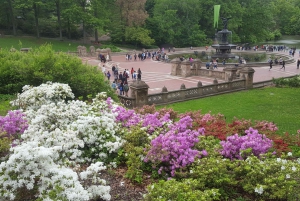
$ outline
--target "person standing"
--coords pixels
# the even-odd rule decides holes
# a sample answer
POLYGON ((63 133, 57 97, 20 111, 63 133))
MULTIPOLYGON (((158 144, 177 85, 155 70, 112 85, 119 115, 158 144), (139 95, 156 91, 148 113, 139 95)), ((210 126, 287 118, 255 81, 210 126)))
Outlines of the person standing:
POLYGON ((282 67, 280 69, 284 68, 283 69, 285 70, 285 60, 283 60, 282 63, 282 67))
POLYGON ((121 71, 119 74, 119 77, 118 77, 121 82, 122 82, 123 78, 123 75, 121 71))
POLYGON ((122 81, 119 86, 119 91, 120 91, 119 95, 124 95, 124 86, 122 81))
POLYGON ((141 73, 138 73, 137 78, 139 80, 141 80, 141 73))
POLYGON ((125 82, 123 88, 124 88, 125 96, 128 97, 128 95, 129 87, 127 82, 125 82))
POLYGON ((117 92, 117 85, 115 81, 113 81, 113 83, 111 85, 112 89, 116 92, 117 92))
POLYGON ((104 64, 102 67, 102 71, 105 75, 105 69, 106 71, 104 64))
POLYGON ((140 71, 140 67, 138 70, 138 74, 142 74, 141 69, 140 71))
POLYGON ((297 69, 299 69, 300 63, 300 57, 297 61, 297 69))
POLYGON ((133 75, 134 71, 133 66, 131 70, 131 76, 133 80, 133 75))
POLYGON ((110 71, 108 71, 106 75, 109 81, 110 81, 110 77, 111 77, 110 71))

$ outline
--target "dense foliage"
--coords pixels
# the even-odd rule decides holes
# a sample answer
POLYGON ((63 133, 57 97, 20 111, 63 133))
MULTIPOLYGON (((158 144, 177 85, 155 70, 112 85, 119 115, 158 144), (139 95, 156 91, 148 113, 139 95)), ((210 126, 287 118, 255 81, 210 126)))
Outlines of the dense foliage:
POLYGON ((244 120, 235 120, 227 125, 221 115, 201 114, 201 112, 188 112, 179 116, 169 108, 156 111, 154 105, 135 110, 128 110, 117 104, 104 93, 100 93, 89 103, 71 100, 74 96, 69 85, 49 82, 36 87, 24 86, 24 91, 12 104, 20 107, 23 111, 11 111, 5 116, 0 118, 0 198, 14 200, 89 200, 99 198, 106 200, 111 200, 110 187, 99 173, 108 169, 126 165, 126 172, 124 176, 131 180, 133 185, 141 183, 146 176, 153 179, 148 188, 148 193, 143 196, 145 200, 246 200, 295 200, 299 198, 300 160, 294 153, 288 151, 286 147, 295 142, 288 138, 282 141, 286 146, 278 146, 276 130, 276 125, 267 121, 255 122, 244 120))
POLYGON ((110 85, 105 76, 96 67, 83 64, 81 59, 75 57, 64 53, 57 53, 53 51, 50 45, 44 45, 26 53, 4 49, 0 49, 0 94, 14 94, 22 92, 22 87, 25 85, 37 86, 48 81, 66 83, 74 89, 73 92, 77 98, 82 97, 86 99, 88 95, 94 96, 101 91, 106 91, 110 97, 115 98, 115 94, 111 89, 110 85))
POLYGON ((295 87, 299 88, 300 86, 300 75, 296 76, 295 76, 291 78, 273 78, 273 83, 278 87, 295 87))
POLYGON ((198 46, 211 43, 215 36, 215 32, 223 28, 221 20, 218 27, 214 28, 213 23, 214 9, 214 5, 221 5, 220 13, 220 17, 231 17, 228 27, 233 33, 233 42, 252 43, 279 38, 281 34, 290 35, 299 35, 300 25, 298 16, 300 9, 299 4, 299 0, 291 0, 287 1, 283 0, 242 0, 141 0, 137 1, 129 0, 96 0, 84 1, 62 0, 48 1, 36 0, 32 1, 16 0, 0 1, 0 27, 3 31, 2 33, 14 35, 23 34, 30 34, 39 37, 58 37, 62 40, 64 36, 73 39, 83 38, 85 42, 90 42, 89 37, 94 37, 93 41, 98 41, 98 35, 103 34, 109 34, 114 42, 121 43, 129 43, 135 45, 143 46, 171 44, 177 47, 188 46, 198 46))

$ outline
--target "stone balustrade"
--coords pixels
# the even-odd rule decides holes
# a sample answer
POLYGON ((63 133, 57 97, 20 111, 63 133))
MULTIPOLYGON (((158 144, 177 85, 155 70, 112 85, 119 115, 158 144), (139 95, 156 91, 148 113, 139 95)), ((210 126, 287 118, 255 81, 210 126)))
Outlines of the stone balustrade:
POLYGON ((224 72, 224 77, 227 81, 219 83, 215 77, 212 84, 203 86, 201 82, 198 82, 197 86, 190 88, 186 88, 184 84, 181 85, 179 90, 168 91, 166 87, 163 87, 161 93, 152 94, 148 95, 148 90, 149 86, 143 81, 139 80, 135 81, 129 86, 131 91, 131 97, 119 96, 121 102, 128 108, 141 107, 144 105, 153 105, 151 104, 160 105, 164 105, 172 103, 201 98, 226 93, 253 88, 253 75, 255 71, 251 68, 247 67, 240 69, 240 79, 234 79, 237 68, 231 67, 233 68, 227 68, 224 72))

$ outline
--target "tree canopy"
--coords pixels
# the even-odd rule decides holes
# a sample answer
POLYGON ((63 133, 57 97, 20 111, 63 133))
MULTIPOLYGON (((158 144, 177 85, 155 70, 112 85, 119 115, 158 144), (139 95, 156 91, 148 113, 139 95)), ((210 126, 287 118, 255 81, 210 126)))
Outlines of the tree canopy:
POLYGON ((13 35, 33 35, 37 37, 51 37, 75 39, 82 38, 86 43, 91 38, 98 42, 98 37, 103 34, 109 34, 113 42, 130 44, 145 47, 153 45, 160 46, 164 44, 170 44, 177 47, 188 46, 197 46, 210 44, 217 31, 223 28, 219 25, 217 29, 213 27, 214 5, 221 5, 220 13, 220 17, 232 17, 227 28, 233 32, 233 42, 237 43, 254 43, 279 38, 282 34, 289 35, 298 35, 300 32, 300 26, 298 14, 300 13, 300 0, 207 0, 73 0, 51 0, 47 1, 43 0, 4 0, 0 2, 0 29, 1 33, 13 35))

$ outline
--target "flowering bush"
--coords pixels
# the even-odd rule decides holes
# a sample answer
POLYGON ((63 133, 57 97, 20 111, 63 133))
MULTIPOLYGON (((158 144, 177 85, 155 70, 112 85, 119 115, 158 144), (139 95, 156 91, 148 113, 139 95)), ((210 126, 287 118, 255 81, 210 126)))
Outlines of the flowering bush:
POLYGON ((272 140, 269 139, 264 135, 259 134, 258 131, 253 129, 254 128, 248 128, 250 129, 245 131, 246 135, 244 136, 240 136, 237 134, 227 137, 227 141, 222 141, 220 142, 222 146, 221 154, 226 157, 232 159, 242 159, 246 157, 250 154, 255 154, 253 155, 258 156, 267 152, 272 146, 272 140), (248 148, 250 152, 249 154, 243 155, 248 148))
POLYGON ((74 94, 72 92, 71 88, 66 84, 48 82, 45 84, 41 84, 40 86, 36 87, 25 85, 22 90, 22 93, 17 95, 17 99, 11 102, 12 106, 17 106, 23 109, 29 108, 36 109, 40 107, 41 105, 45 105, 50 103, 54 103, 58 102, 67 98, 74 98, 74 94))
POLYGON ((299 189, 300 186, 299 181, 300 176, 299 171, 300 166, 299 161, 294 161, 289 159, 290 156, 284 156, 281 158, 268 157, 264 158, 258 158, 254 156, 250 156, 244 161, 239 161, 240 165, 235 168, 234 171, 236 175, 239 180, 240 184, 246 192, 254 194, 262 200, 275 199, 293 200, 297 200, 300 196, 299 189))
MULTIPOLYGON (((57 146, 50 148, 39 146, 38 142, 29 142, 27 143, 23 143, 19 146, 12 148, 13 153, 6 162, 0 164, 0 180, 2 181, 0 184, 0 198, 9 198, 10 200, 14 200, 18 190, 24 188, 36 194, 36 198, 40 198, 44 200, 57 200, 61 199, 74 200, 87 200, 92 197, 90 192, 83 187, 79 181, 78 174, 71 169, 54 163, 60 158, 57 150, 61 149, 61 147, 57 146)), ((102 197, 106 200, 110 200, 109 187, 102 188, 98 186, 97 189, 104 193, 102 197)), ((91 167, 97 173, 99 169, 95 168, 91 167)))
POLYGON ((0 198, 7 198, 14 199, 20 190, 25 188, 38 198, 53 200, 65 199, 70 200, 87 200, 101 196, 100 197, 105 200, 110 200, 109 191, 110 187, 105 185, 105 181, 96 176, 98 172, 106 168, 103 163, 97 163, 93 164, 85 170, 79 167, 76 172, 70 168, 77 167, 81 163, 87 161, 105 160, 109 154, 116 153, 123 143, 122 137, 118 136, 119 132, 119 127, 115 120, 117 115, 111 110, 116 107, 111 99, 103 100, 106 96, 105 94, 100 94, 94 99, 92 104, 88 105, 84 102, 80 101, 72 101, 66 102, 64 99, 72 96, 63 95, 62 89, 70 89, 66 86, 62 87, 57 83, 47 83, 52 92, 48 94, 46 86, 31 88, 19 95, 25 101, 20 105, 25 109, 24 113, 29 124, 28 128, 25 130, 21 141, 14 141, 18 145, 11 149, 11 154, 6 162, 1 163, 0 170, 0 181, 6 181, 0 184, 0 198), (38 100, 35 104, 32 100, 38 100), (86 178, 91 181, 85 182, 86 178))
POLYGON ((163 130, 161 129, 165 129, 165 126, 169 125, 172 122, 170 118, 170 114, 168 112, 161 114, 158 112, 152 113, 138 114, 133 110, 127 110, 124 108, 119 106, 113 111, 117 113, 118 113, 116 120, 121 123, 123 127, 127 127, 129 128, 133 126, 140 125, 140 126, 145 128, 149 134, 157 134, 163 130))
POLYGON ((3 117, 1 115, 0 118, 0 133, 6 132, 5 133, 7 134, 4 136, 10 137, 12 136, 16 138, 18 134, 22 134, 27 127, 28 127, 27 120, 23 117, 26 115, 19 110, 15 110, 17 111, 9 111, 7 115, 3 117))
POLYGON ((169 126, 170 130, 165 134, 161 134, 157 137, 151 141, 151 146, 144 161, 146 162, 150 161, 160 167, 158 172, 161 173, 162 170, 171 171, 171 175, 174 176, 176 169, 185 167, 193 162, 197 157, 201 157, 200 151, 193 149, 193 146, 199 141, 198 136, 204 133, 204 129, 200 129, 197 131, 189 129, 192 127, 192 119, 188 116, 181 119, 173 125, 169 126))

